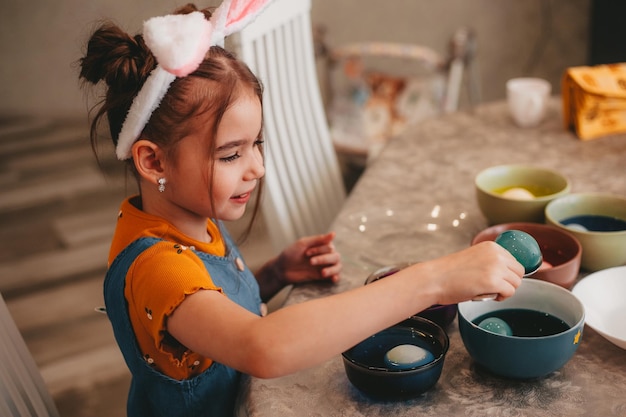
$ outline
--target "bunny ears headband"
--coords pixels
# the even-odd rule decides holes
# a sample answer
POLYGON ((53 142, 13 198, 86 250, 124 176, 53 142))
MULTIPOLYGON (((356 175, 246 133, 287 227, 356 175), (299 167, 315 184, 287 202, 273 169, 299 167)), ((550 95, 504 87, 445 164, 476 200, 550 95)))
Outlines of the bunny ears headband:
POLYGON ((131 147, 143 130, 153 111, 157 108, 172 82, 178 77, 184 77, 196 70, 211 46, 216 45, 222 46, 225 37, 243 28, 253 20, 271 0, 226 0, 216 9, 208 22, 203 13, 196 11, 189 14, 155 17, 144 22, 143 33, 144 39, 159 64, 151 73, 133 101, 122 127, 116 149, 116 155, 119 160, 125 160, 131 157, 131 147))

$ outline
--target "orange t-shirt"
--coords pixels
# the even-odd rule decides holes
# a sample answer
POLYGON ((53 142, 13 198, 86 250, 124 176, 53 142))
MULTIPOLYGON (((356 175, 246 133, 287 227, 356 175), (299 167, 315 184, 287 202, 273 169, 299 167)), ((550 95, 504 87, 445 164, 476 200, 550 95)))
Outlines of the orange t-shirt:
POLYGON ((225 245, 217 225, 209 220, 207 230, 212 238, 210 244, 193 240, 180 232, 171 224, 159 217, 148 214, 139 209, 140 201, 138 197, 131 197, 122 203, 118 216, 118 220, 109 255, 109 266, 121 251, 134 241, 142 237, 153 237, 164 239, 146 250, 135 259, 128 272, 125 285, 125 297, 128 304, 128 312, 139 348, 145 360, 158 371, 174 379, 181 380, 190 378, 201 373, 212 364, 212 360, 191 351, 176 341, 166 330, 167 318, 187 296, 201 290, 209 290, 222 291, 213 282, 202 262, 189 248, 193 247, 199 251, 219 256, 225 256, 225 245))

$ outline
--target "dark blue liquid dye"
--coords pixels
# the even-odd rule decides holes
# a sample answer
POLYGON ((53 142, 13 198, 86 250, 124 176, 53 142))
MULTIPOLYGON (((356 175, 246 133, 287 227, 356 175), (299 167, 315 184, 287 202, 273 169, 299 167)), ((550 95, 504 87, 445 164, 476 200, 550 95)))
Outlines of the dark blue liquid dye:
POLYGON ((590 231, 605 232, 622 231, 626 230, 626 221, 618 218, 601 215, 579 215, 564 219, 560 222, 565 225, 578 224, 590 231))
MULTIPOLYGON (((366 364, 370 367, 394 370, 400 369, 397 367, 391 367, 386 363, 385 358, 386 353, 391 349, 402 344, 412 344, 422 348, 431 353, 431 362, 443 354, 443 347, 439 341, 430 336, 418 331, 409 332, 405 329, 390 328, 382 331, 375 335, 363 341, 347 351, 348 355, 353 358, 357 363, 366 364)), ((414 366, 419 366, 419 363, 414 366)))
POLYGON ((510 326, 513 336, 524 337, 536 337, 552 335, 566 331, 571 328, 562 320, 550 314, 535 310, 525 309, 503 309, 490 312, 475 319, 473 323, 477 325, 485 319, 489 317, 495 317, 505 321, 510 326))

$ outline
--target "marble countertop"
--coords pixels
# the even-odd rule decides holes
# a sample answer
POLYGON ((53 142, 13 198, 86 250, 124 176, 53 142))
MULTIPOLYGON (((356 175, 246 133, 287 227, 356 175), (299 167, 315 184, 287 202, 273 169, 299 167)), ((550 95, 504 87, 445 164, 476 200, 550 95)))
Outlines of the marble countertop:
MULTIPOLYGON (((521 129, 514 126, 508 115, 505 102, 488 103, 468 112, 460 112, 424 122, 392 141, 364 173, 331 228, 337 232, 336 244, 344 259, 342 281, 336 285, 310 284, 294 288, 286 303, 291 304, 344 291, 362 285, 369 274, 380 267, 403 262, 426 260, 465 248, 477 232, 488 226, 475 201, 473 179, 479 171, 490 166, 508 163, 527 163, 557 169, 570 179, 572 192, 608 192, 626 196, 626 135, 610 136, 583 142, 562 127, 560 100, 554 97, 545 121, 537 128, 521 129)), ((586 325, 580 348, 564 367, 544 378, 532 381, 516 381, 499 378, 477 368, 463 346, 456 321, 449 328, 450 345, 440 380, 432 389, 412 400, 396 402, 376 402, 360 393, 347 379, 340 354, 316 367, 285 377, 268 380, 247 378, 242 386, 240 415, 255 416, 431 416, 626 416, 626 352, 607 341, 586 325)))

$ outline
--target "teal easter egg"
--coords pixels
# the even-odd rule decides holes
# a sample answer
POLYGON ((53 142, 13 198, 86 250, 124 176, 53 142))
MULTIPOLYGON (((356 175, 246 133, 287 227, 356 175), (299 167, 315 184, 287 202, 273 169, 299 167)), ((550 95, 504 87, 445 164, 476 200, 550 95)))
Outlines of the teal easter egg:
POLYGON ((499 318, 493 317, 487 317, 479 323, 479 327, 483 328, 485 330, 498 334, 508 336, 512 336, 512 330, 510 326, 503 320, 499 318))
POLYGON ((517 230, 507 230, 500 234, 494 241, 510 252, 525 268, 525 274, 529 274, 536 271, 541 266, 542 260, 542 254, 538 243, 531 235, 525 232, 517 230))

